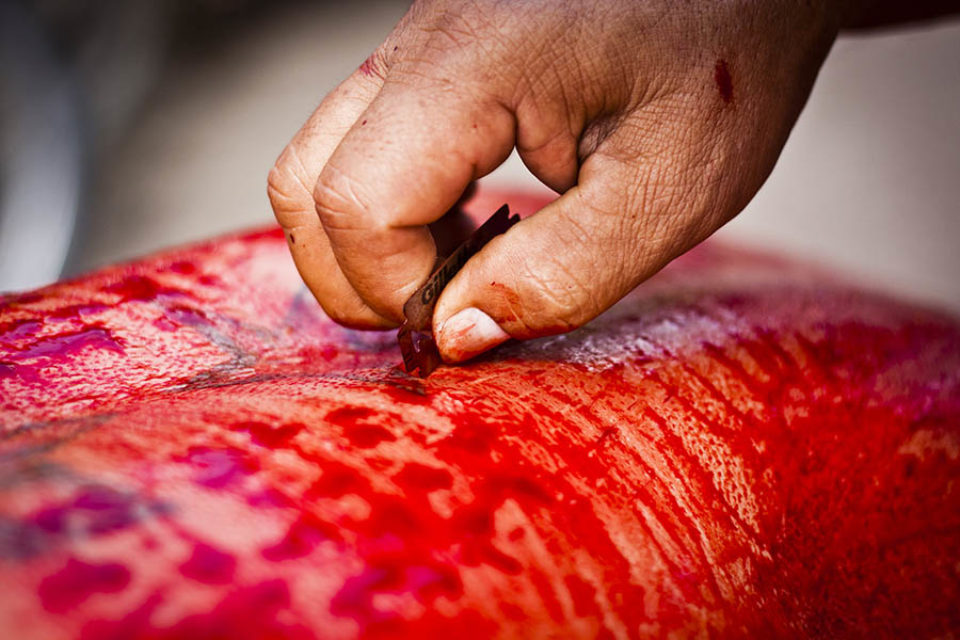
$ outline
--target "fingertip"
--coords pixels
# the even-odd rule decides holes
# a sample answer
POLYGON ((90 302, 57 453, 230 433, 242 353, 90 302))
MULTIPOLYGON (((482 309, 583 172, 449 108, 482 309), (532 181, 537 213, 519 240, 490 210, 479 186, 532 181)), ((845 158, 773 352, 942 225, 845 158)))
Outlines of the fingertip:
POLYGON ((448 363, 460 363, 475 357, 509 340, 511 336, 506 332, 486 313, 475 307, 469 307, 455 313, 436 328, 435 335, 439 351, 443 360, 448 363))
POLYGON ((354 128, 345 135, 316 180, 313 191, 314 206, 341 270, 365 303, 382 316, 401 319, 403 303, 428 278, 437 255, 437 247, 427 227, 439 219, 462 198, 472 180, 496 167, 512 149, 514 128, 512 114, 475 99, 432 91, 430 85, 404 86, 392 85, 378 96, 359 118, 368 124, 354 128))
MULTIPOLYGON (((514 338, 524 340, 564 333, 581 326, 606 309, 632 287, 623 274, 624 268, 618 243, 617 220, 582 208, 578 188, 574 188, 530 217, 520 221, 504 234, 494 239, 468 262, 446 287, 438 301, 434 316, 435 326, 445 326, 460 310, 475 307, 494 320, 500 329, 514 338)), ((459 339, 452 335, 440 351, 448 350, 450 358, 458 357, 457 349, 468 353, 475 350, 472 346, 458 346, 459 339)))

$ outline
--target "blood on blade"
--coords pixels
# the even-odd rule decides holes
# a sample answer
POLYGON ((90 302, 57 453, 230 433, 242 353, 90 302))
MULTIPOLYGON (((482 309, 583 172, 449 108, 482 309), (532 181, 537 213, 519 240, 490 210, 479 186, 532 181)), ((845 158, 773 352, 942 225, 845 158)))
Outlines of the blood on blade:
POLYGON ((420 377, 426 377, 442 363, 432 332, 432 317, 436 302, 445 287, 473 255, 480 251, 492 238, 505 232, 519 220, 519 216, 510 214, 508 205, 504 204, 440 264, 428 279, 407 301, 404 306, 405 320, 398 333, 398 341, 403 358, 404 367, 409 374, 416 371, 420 377))

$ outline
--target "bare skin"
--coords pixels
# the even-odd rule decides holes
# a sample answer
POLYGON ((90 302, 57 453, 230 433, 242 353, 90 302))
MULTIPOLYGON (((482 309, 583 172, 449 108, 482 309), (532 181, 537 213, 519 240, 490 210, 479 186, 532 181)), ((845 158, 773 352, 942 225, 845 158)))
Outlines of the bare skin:
POLYGON ((441 354, 448 363, 466 360, 510 338, 525 339, 563 332, 587 323, 676 257, 704 239, 744 208, 770 173, 807 98, 821 64, 842 25, 864 25, 877 3, 822 0, 743 0, 679 3, 668 0, 586 0, 579 2, 476 0, 418 0, 374 54, 324 100, 283 152, 270 174, 268 190, 277 219, 286 231, 299 272, 327 313, 345 326, 370 329, 390 328, 401 322, 403 303, 428 276, 437 251, 426 225, 442 217, 473 181, 494 170, 516 148, 530 172, 562 196, 483 248, 446 287, 435 309, 434 328, 441 354))

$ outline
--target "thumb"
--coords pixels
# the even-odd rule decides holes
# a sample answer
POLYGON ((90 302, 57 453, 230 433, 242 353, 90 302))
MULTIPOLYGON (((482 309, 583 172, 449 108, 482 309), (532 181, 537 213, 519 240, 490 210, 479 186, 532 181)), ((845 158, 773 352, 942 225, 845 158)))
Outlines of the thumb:
POLYGON ((475 255, 446 287, 434 311, 434 332, 442 358, 447 362, 460 362, 471 358, 511 338, 524 339, 566 332, 582 325, 606 310, 641 282, 695 242, 697 225, 685 225, 684 221, 697 216, 676 215, 677 200, 656 192, 659 184, 654 167, 640 168, 638 163, 622 155, 594 153, 581 167, 579 184, 529 218, 524 219, 475 255))

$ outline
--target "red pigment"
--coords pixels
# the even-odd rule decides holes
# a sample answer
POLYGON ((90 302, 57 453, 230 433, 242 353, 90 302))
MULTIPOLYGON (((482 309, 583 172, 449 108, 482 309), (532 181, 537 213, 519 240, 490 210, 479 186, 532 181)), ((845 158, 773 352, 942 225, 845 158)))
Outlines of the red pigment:
POLYGON ((253 442, 263 447, 274 448, 286 446, 293 438, 306 427, 301 423, 295 423, 275 425, 257 421, 245 421, 233 425, 233 429, 239 431, 245 431, 249 433, 253 442))
POLYGON ((308 514, 304 515, 292 524, 285 536, 274 545, 263 549, 262 554, 267 560, 276 561, 295 559, 308 555, 321 543, 325 541, 338 541, 342 539, 339 530, 333 525, 308 514))
POLYGON ((182 290, 164 286, 152 278, 137 274, 133 274, 105 287, 104 290, 110 293, 121 295, 121 302, 138 301, 150 301, 161 295, 185 295, 182 290))
POLYGON ((269 488, 261 491, 252 491, 246 495, 245 501, 252 507, 257 508, 273 508, 280 509, 295 508, 297 505, 297 501, 288 496, 283 492, 273 488, 269 488))
POLYGON ((390 431, 383 427, 376 425, 358 425, 345 428, 344 433, 347 438, 353 445, 362 449, 367 449, 375 447, 382 442, 394 441, 396 438, 390 431))
POLYGON ((342 407, 327 413, 327 420, 331 423, 342 426, 344 435, 354 446, 365 449, 374 448, 382 442, 395 440, 395 435, 382 426, 368 423, 370 419, 377 416, 376 412, 366 407, 342 407))
POLYGON ((350 493, 362 495, 368 492, 368 479, 355 468, 331 461, 317 459, 317 463, 322 463, 322 473, 318 480, 313 482, 308 491, 308 496, 320 498, 339 498, 350 493))
POLYGON ((33 515, 30 520, 33 524, 46 534, 82 537, 104 535, 128 528, 141 518, 149 515, 158 508, 147 503, 132 494, 122 493, 109 487, 93 485, 80 488, 74 498, 64 503, 44 508, 33 515))
POLYGON ((172 272, 184 275, 191 275, 197 272, 197 265, 189 261, 183 260, 179 260, 169 264, 167 269, 172 272))
POLYGON ((726 61, 720 58, 716 63, 715 68, 714 77, 717 88, 721 97, 725 103, 730 103, 733 97, 733 86, 732 79, 726 61))
POLYGON ((256 472, 259 466, 254 458, 249 457, 241 450, 233 448, 225 448, 191 447, 187 455, 180 459, 193 470, 193 482, 211 489, 223 489, 229 486, 242 482, 247 476, 256 472))
POLYGON ((70 305, 53 309, 46 314, 46 318, 66 319, 69 318, 82 318, 85 316, 102 312, 110 307, 104 304, 94 303, 96 304, 90 304, 70 305))
POLYGON ((96 593, 114 593, 122 591, 130 582, 130 572, 124 565, 117 563, 91 564, 70 557, 65 567, 41 581, 38 590, 38 595, 45 609, 55 613, 66 612, 76 607, 96 593))
MULTIPOLYGON (((455 598, 461 593, 463 587, 456 573, 443 565, 433 563, 413 565, 401 558, 387 554, 372 559, 363 572, 346 580, 343 587, 331 601, 331 613, 358 621, 361 626, 361 634, 367 636, 391 635, 403 631, 409 631, 396 614, 378 609, 373 605, 373 597, 379 593, 413 593, 425 604, 441 596, 455 598)), ((468 635, 472 635, 470 629, 464 629, 468 635)))
POLYGON ((32 338, 37 331, 43 326, 43 322, 30 318, 23 318, 23 319, 11 321, 0 324, 0 340, 11 345, 15 344, 18 340, 26 338, 32 338))
POLYGON ((373 417, 377 415, 375 411, 367 407, 358 407, 346 406, 330 411, 327 415, 327 420, 332 423, 340 425, 350 425, 373 417))
POLYGON ((122 353, 123 349, 120 341, 114 337, 111 331, 102 325, 96 324, 83 329, 41 337, 21 347, 17 347, 8 357, 23 360, 37 358, 64 358, 78 353, 86 348, 103 349, 122 353))
POLYGON ((242 587, 231 592, 208 613, 191 615, 170 626, 154 627, 149 623, 153 613, 164 600, 159 592, 145 600, 142 605, 120 620, 95 620, 84 626, 80 640, 102 640, 138 637, 147 640, 206 640, 212 638, 229 638, 241 640, 254 640, 260 638, 282 638, 286 640, 312 640, 316 635, 301 624, 281 620, 281 614, 290 607, 290 589, 283 580, 270 580, 252 586, 242 587))
POLYGON ((448 489, 452 487, 453 479, 449 470, 442 468, 430 467, 416 463, 407 463, 400 472, 394 477, 394 481, 405 490, 412 491, 433 491, 443 489, 448 489))
POLYGON ((366 76, 374 76, 378 75, 376 70, 374 64, 373 56, 369 56, 360 66, 359 69, 362 74, 366 76))
POLYGON ((180 573, 189 579, 208 584, 229 584, 233 579, 236 567, 236 560, 234 556, 225 553, 209 545, 197 542, 189 559, 180 566, 180 573))
MULTIPOLYGON (((292 268, 283 234, 271 231, 217 241, 94 274, 24 304, 21 297, 0 298, 0 324, 19 334, 0 343, 0 418, 5 475, 0 487, 0 553, 6 598, 0 599, 0 631, 16 637, 18 620, 31 619, 36 638, 578 637, 797 636, 946 637, 959 634, 960 494, 949 489, 960 481, 960 323, 955 319, 824 280, 796 265, 708 245, 680 258, 601 318, 569 336, 507 346, 465 367, 442 367, 424 382, 398 372, 399 355, 390 337, 338 328, 323 317, 292 268), (73 366, 105 355, 79 337, 62 366, 45 368, 42 386, 8 374, 60 313, 70 334, 107 287, 136 275, 160 285, 173 272, 180 288, 205 294, 188 307, 164 298, 164 322, 157 326, 155 296, 95 311, 126 355, 80 386, 73 366), (126 549, 122 569, 87 554, 111 549, 126 549), (61 571, 69 557, 90 567, 61 571), (222 274, 205 285, 202 273, 222 274)), ((545 203, 526 195, 479 192, 478 212, 521 199, 532 212, 545 203)))

